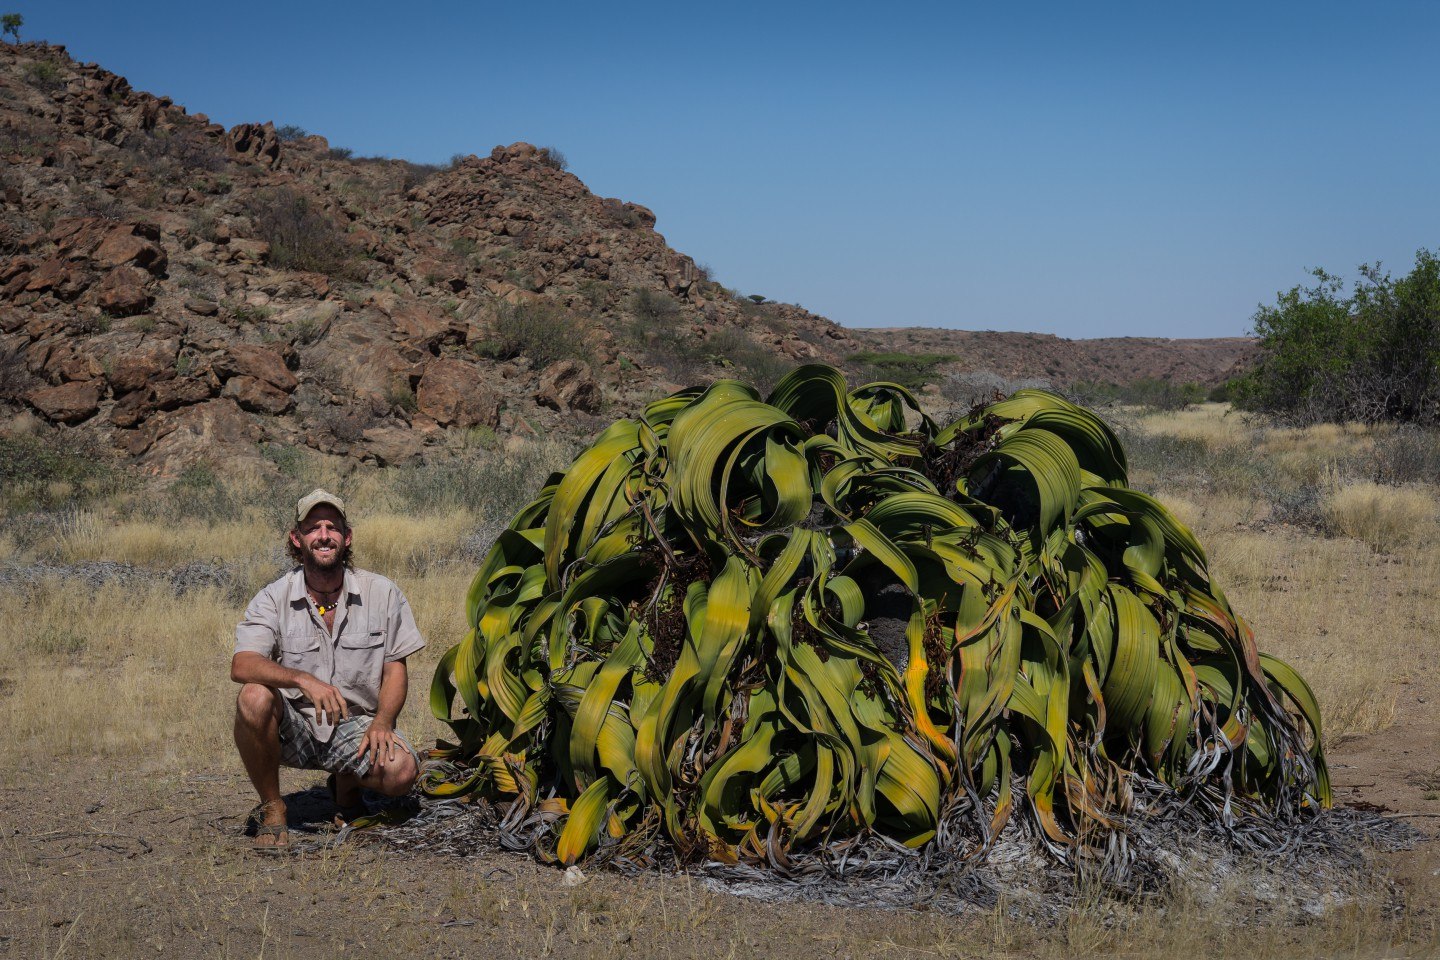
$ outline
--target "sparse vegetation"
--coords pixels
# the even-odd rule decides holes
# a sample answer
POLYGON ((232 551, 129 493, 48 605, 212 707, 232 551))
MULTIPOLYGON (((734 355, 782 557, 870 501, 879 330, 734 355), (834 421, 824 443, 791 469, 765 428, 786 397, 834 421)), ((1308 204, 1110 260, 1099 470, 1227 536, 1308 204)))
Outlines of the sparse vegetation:
POLYGON ((42 90, 52 91, 59 88, 64 82, 61 69, 55 62, 48 60, 38 60, 27 64, 24 73, 26 81, 42 90))
POLYGON ((547 302, 523 302, 516 304, 502 303, 497 309, 487 338, 478 348, 483 355, 502 360, 524 357, 539 369, 561 359, 574 358, 588 361, 590 354, 589 339, 579 321, 559 307, 547 302))
POLYGON ((249 212, 255 221, 258 237, 271 245, 270 262, 274 267, 337 275, 347 272, 354 253, 345 235, 335 223, 308 198, 292 189, 283 187, 259 192, 251 199, 249 212))
POLYGON ((281 142, 293 142, 309 136, 309 132, 302 127, 292 124, 286 124, 276 128, 276 135, 281 142))
POLYGON ((541 163, 561 172, 569 170, 568 160, 559 149, 552 146, 539 147, 538 158, 541 163))
POLYGON ((20 41, 20 28, 24 25, 23 16, 18 13, 7 13, 0 16, 0 30, 3 30, 3 34, 12 38, 12 42, 18 45, 20 41))
POLYGON ((1378 552, 1390 552, 1436 537, 1437 504, 1432 495, 1423 488, 1385 486, 1367 481, 1343 483, 1336 478, 1324 495, 1322 508, 1327 527, 1334 534, 1360 540, 1378 552))

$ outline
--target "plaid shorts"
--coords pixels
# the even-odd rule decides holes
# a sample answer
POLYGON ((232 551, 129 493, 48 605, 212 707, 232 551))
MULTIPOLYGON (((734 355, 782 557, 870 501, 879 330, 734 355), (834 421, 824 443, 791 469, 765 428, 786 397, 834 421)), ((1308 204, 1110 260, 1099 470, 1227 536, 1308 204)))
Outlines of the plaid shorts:
MULTIPOLYGON (((369 771, 370 759, 358 754, 361 742, 373 719, 370 715, 351 715, 340 721, 328 742, 317 740, 305 716, 290 698, 282 695, 283 711, 279 727, 282 762, 287 766, 300 769, 321 770, 338 773, 343 772, 362 777, 369 771)), ((414 759, 418 771, 421 760, 405 735, 398 728, 394 733, 414 759)))

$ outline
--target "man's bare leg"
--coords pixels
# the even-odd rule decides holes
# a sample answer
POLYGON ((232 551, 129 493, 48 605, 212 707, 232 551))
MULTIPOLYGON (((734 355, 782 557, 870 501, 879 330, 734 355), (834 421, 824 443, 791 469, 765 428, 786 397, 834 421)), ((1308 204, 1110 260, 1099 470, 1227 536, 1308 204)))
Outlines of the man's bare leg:
MULTIPOLYGON (((243 763, 261 801, 260 826, 284 828, 286 824, 286 806, 281 797, 279 780, 280 750, 278 730, 281 705, 278 692, 260 684, 246 683, 241 688, 237 701, 234 729, 235 742, 243 763)), ((274 847, 288 845, 288 836, 283 830, 277 834, 271 831, 256 836, 255 847, 274 847)))

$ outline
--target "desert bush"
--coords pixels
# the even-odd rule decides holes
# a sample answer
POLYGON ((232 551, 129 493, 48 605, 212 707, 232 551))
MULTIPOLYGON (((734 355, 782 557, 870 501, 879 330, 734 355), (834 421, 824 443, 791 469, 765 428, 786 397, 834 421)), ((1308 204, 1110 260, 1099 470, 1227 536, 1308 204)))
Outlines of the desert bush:
POLYGON ((64 75, 59 65, 52 61, 46 60, 32 61, 25 67, 24 76, 27 82, 44 91, 54 91, 64 84, 64 75))
POLYGON ((208 139, 179 132, 153 131, 127 140, 123 150, 141 172, 162 182, 175 183, 190 179, 197 172, 215 172, 227 168, 229 161, 220 146, 208 139))
POLYGON ((979 403, 991 402, 1022 389, 1051 389, 1049 380, 1028 378, 1012 379, 987 370, 948 373, 939 382, 941 397, 958 409, 967 409, 979 403))
POLYGON ((556 305, 545 302, 524 302, 517 304, 500 303, 491 324, 489 335, 477 349, 482 355, 501 360, 525 357, 538 369, 558 360, 572 358, 589 361, 591 353, 587 335, 578 320, 556 305))
POLYGON ((1234 393, 1238 405, 1267 412, 1287 422, 1302 424, 1330 421, 1440 423, 1440 258, 1422 248, 1409 275, 1396 279, 1376 265, 1361 265, 1360 276, 1347 296, 1342 280, 1321 270, 1312 271, 1316 283, 1279 294, 1275 306, 1261 306, 1253 319, 1255 333, 1261 337, 1262 356, 1252 372, 1236 382, 1234 393))
POLYGON ((293 142, 309 136, 309 132, 302 127, 294 124, 286 124, 277 128, 276 132, 278 139, 282 142, 293 142))
POLYGON ((121 219, 126 215, 127 207, 122 199, 104 190, 81 186, 72 192, 65 207, 66 215, 74 217, 97 217, 111 219, 121 219))
POLYGON ((250 202, 248 212, 253 219, 258 237, 271 245, 270 262, 274 267, 336 275, 345 273, 355 253, 342 230, 305 196, 288 187, 280 187, 258 192, 250 202))
POLYGON ((346 147, 331 146, 327 151, 327 155, 330 159, 337 160, 344 160, 351 159, 353 155, 353 149, 346 147))
POLYGON ((939 382, 940 377, 935 369, 941 364, 956 361, 958 357, 951 354, 911 354, 900 352, 884 352, 866 351, 850 355, 847 359, 855 371, 857 379, 861 381, 886 381, 898 383, 910 389, 917 389, 929 383, 939 382))
POLYGON ((403 160, 398 162, 401 172, 400 189, 406 192, 425 182, 445 168, 441 165, 412 162, 403 160))
POLYGON ((1428 491, 1418 487, 1396 487, 1361 481, 1350 483, 1333 483, 1325 494, 1322 509, 1328 531, 1335 535, 1348 537, 1362 541, 1378 552, 1387 552, 1422 542, 1433 536, 1437 509, 1436 501, 1428 491))
POLYGON ((1369 455, 1370 478, 1379 483, 1395 486, 1410 484, 1440 484, 1440 430, 1413 424, 1404 424, 1391 431, 1378 433, 1374 439, 1374 446, 1369 455))
POLYGON ((539 147, 537 157, 540 163, 553 169, 563 172, 569 169, 568 161, 564 154, 558 148, 551 146, 539 147))
POLYGON ((639 287, 632 292, 628 301, 628 310, 635 324, 643 328, 646 334, 666 334, 672 332, 670 328, 678 320, 680 313, 679 304, 667 293, 656 291, 646 287, 639 287))
POLYGON ((1089 406, 1104 406, 1114 404, 1137 406, 1164 411, 1178 410, 1205 401, 1207 397, 1207 387, 1197 383, 1180 383, 1160 378, 1141 378, 1122 384, 1082 381, 1076 383, 1063 393, 1074 401, 1089 406))
POLYGON ((705 340, 696 342, 692 352, 722 376, 746 379, 764 394, 793 368, 794 364, 776 350, 758 344, 743 331, 733 327, 720 327, 712 332, 705 340))
POLYGON ((106 496, 125 488, 130 481, 120 469, 86 442, 58 433, 47 436, 24 434, 0 438, 0 506, 7 510, 26 510, 51 507, 64 503, 83 503, 93 498, 106 496))

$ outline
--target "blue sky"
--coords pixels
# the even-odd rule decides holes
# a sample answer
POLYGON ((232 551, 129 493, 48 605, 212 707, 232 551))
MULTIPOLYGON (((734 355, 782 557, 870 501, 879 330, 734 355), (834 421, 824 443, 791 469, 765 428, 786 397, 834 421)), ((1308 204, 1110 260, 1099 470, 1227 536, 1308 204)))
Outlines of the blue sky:
POLYGON ((433 162, 519 140, 558 147, 593 192, 649 205, 665 238, 737 290, 801 304, 849 326, 917 325, 1048 332, 1066 336, 1221 336, 1247 333, 1254 309, 1319 266, 1344 275, 1374 259, 1404 273, 1419 247, 1440 247, 1440 4, 1421 2, 1324 3, 720 3, 132 3, 11 0, 29 39, 47 39, 227 125, 250 120, 297 124, 356 151, 433 162))

